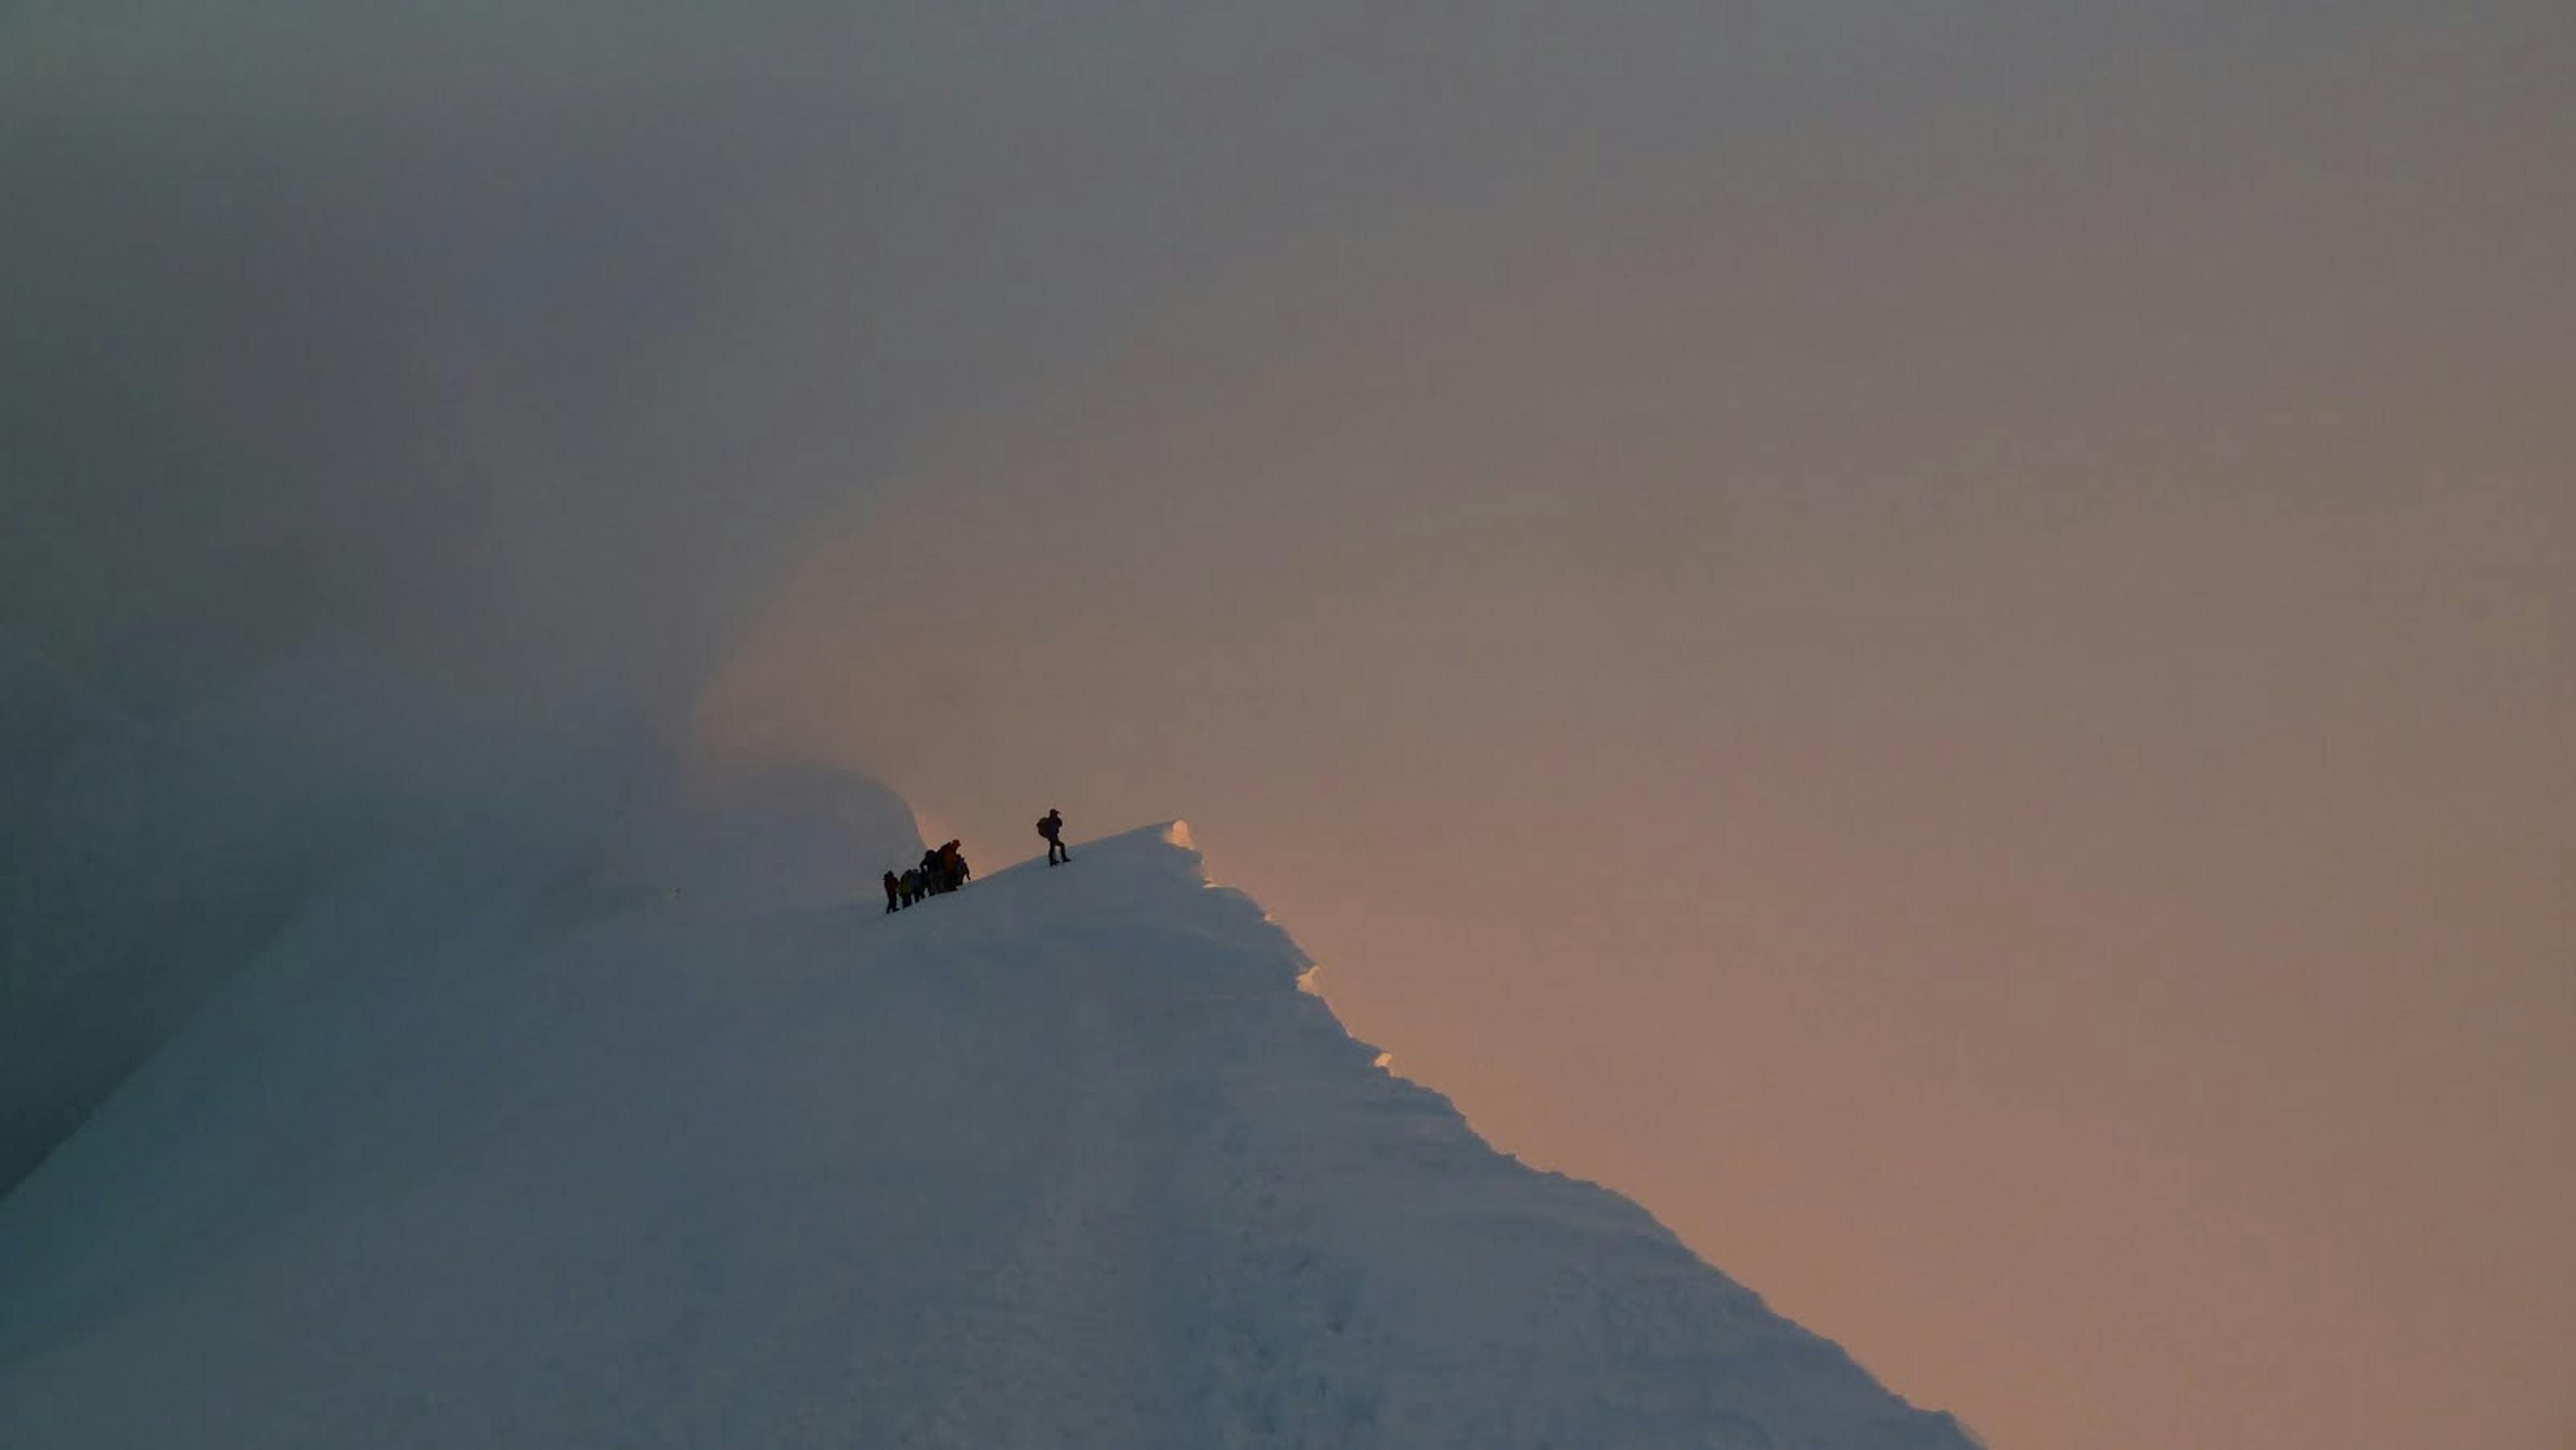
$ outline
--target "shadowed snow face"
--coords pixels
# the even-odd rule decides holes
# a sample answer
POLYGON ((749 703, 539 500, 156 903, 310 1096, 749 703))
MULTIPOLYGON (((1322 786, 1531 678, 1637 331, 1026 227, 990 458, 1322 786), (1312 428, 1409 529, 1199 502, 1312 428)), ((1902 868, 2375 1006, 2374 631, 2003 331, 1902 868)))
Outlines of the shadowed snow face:
MULTIPOLYGON (((1307 959, 1247 896, 1209 886, 1178 828, 1085 841, 1078 872, 1025 863, 896 917, 861 904, 777 911, 640 896, 558 917, 492 909, 488 881, 453 899, 387 880, 367 909, 320 921, 136 1080, 117 1108, 0 1209, 0 1263, 25 1266, 0 1302, 0 1442, 82 1446, 625 1445, 657 1450, 725 1444, 1347 1447, 1558 1444, 1596 1450, 1812 1445, 1867 1450, 1969 1450, 1955 1423, 1892 1399, 1829 1342, 1777 1317, 1625 1199, 1495 1154, 1438 1094, 1377 1072, 1323 1004, 1292 986, 1307 959)), ((803 835, 794 796, 717 791, 752 834, 803 835)))

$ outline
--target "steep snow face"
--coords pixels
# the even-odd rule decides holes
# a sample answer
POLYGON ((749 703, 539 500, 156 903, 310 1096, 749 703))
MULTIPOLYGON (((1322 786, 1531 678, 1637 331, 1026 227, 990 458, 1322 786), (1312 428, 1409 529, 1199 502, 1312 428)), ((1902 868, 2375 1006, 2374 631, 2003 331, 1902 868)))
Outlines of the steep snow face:
POLYGON ((386 675, 288 669, 239 695, 170 717, 99 709, 80 720, 61 752, 34 751, 0 796, 0 1192, 6 1192, 142 1062, 297 921, 320 911, 347 886, 391 872, 427 891, 458 891, 501 870, 556 871, 597 846, 640 750, 463 717, 386 675))
POLYGON ((391 873, 313 912, 0 1207, 0 1444, 60 1447, 1060 1446, 1715 1447, 1967 1447, 1950 1418, 1908 1409, 1832 1346, 1775 1316, 1621 1197, 1496 1155, 1438 1095, 1388 1075, 1297 982, 1307 960, 1246 896, 1208 886, 1184 832, 1165 827, 1077 847, 1070 866, 1023 865, 891 917, 874 901, 807 907, 644 889, 610 891, 527 872, 429 883, 391 873))
POLYGON ((0 1195, 5 1193, 144 1060, 300 920, 344 918, 338 898, 394 879, 438 902, 419 928, 424 942, 489 906, 492 883, 529 875, 768 909, 846 899, 857 874, 918 857, 921 842, 907 806, 886 787, 862 777, 788 762, 697 756, 674 762, 660 741, 542 729, 461 715, 412 682, 378 672, 326 669, 304 659, 228 699, 172 719, 98 711, 81 721, 80 744, 32 761, 0 796, 0 1195))

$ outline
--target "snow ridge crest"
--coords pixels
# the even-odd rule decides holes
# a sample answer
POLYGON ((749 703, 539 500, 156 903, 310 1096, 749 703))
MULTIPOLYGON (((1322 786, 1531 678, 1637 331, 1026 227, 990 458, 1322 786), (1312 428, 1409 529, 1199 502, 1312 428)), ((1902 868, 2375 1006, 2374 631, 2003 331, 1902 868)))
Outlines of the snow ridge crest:
MULTIPOLYGON (((310 916, 0 1208, 0 1445, 253 1447, 876 1446, 899 1447, 1479 1447, 1967 1450, 1952 1419, 1915 1410, 1695 1256, 1631 1201, 1493 1152, 1440 1095, 1390 1075, 1297 980, 1311 962, 1248 895, 1208 885, 1194 836, 1177 820, 1074 846, 1070 870, 1023 862, 905 912, 756 879, 762 820, 797 841, 796 790, 689 786, 626 817, 612 890, 478 878, 470 928, 412 929, 449 909, 367 897, 310 916), (658 871, 744 887, 711 911, 644 889, 658 871)), ((871 807, 823 824, 892 829, 871 807)))

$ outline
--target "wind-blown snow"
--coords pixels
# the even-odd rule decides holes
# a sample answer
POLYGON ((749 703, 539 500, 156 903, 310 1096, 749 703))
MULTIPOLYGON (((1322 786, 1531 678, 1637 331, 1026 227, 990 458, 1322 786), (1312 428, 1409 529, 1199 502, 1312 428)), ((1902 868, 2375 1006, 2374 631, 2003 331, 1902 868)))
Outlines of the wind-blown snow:
POLYGON ((851 898, 821 907, 744 892, 668 892, 642 865, 684 866, 682 812, 645 813, 655 824, 610 887, 499 853, 472 875, 385 869, 340 884, 0 1206, 0 1445, 59 1447, 1175 1447, 1966 1447, 1950 1417, 1915 1411, 1693 1255, 1631 1202, 1493 1153, 1439 1095, 1388 1075, 1297 979, 1310 963, 1246 895, 1210 886, 1177 825, 1080 845, 1069 867, 1024 864, 890 918, 874 898, 875 860, 843 859, 851 898))

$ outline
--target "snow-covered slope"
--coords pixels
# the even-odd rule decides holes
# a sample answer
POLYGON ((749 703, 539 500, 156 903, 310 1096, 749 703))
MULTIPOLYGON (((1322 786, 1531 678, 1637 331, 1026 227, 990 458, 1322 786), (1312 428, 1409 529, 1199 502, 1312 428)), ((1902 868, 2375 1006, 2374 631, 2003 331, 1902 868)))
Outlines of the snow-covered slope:
POLYGON ((609 873, 570 873, 496 853, 473 873, 385 870, 341 883, 0 1206, 0 1445, 16 1447, 1160 1447, 1966 1447, 1949 1417, 1909 1410, 1825 1342, 1776 1317, 1621 1197, 1496 1155, 1438 1095, 1388 1075, 1297 982, 1306 960, 1247 896, 1208 886, 1184 830, 1165 827, 1080 846, 1070 867, 1020 866, 891 918, 871 899, 874 860, 846 861, 857 899, 815 906, 794 892, 668 889, 708 800, 648 813, 609 873))

